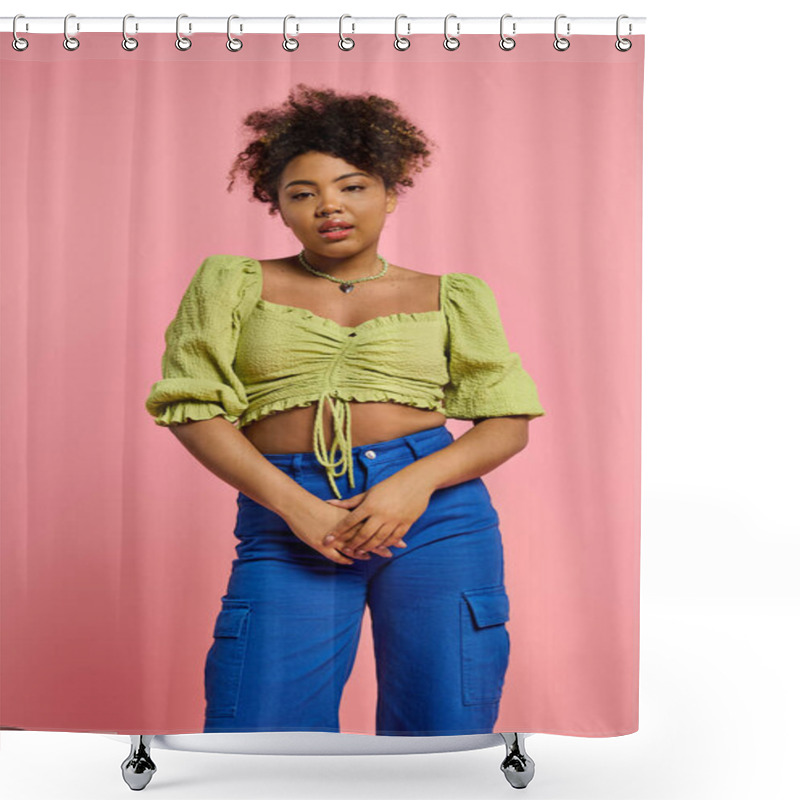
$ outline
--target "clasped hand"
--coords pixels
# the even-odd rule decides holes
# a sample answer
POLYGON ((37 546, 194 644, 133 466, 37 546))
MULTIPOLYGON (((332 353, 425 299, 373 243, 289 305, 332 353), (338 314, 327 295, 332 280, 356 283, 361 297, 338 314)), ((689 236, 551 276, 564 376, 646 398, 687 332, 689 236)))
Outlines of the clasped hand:
POLYGON ((369 550, 391 557, 391 552, 387 549, 392 546, 407 547, 401 539, 426 509, 433 491, 430 485, 400 471, 376 484, 366 491, 342 500, 336 498, 325 501, 339 507, 352 509, 350 513, 334 526, 323 539, 323 544, 333 546, 342 551, 359 555, 369 550))

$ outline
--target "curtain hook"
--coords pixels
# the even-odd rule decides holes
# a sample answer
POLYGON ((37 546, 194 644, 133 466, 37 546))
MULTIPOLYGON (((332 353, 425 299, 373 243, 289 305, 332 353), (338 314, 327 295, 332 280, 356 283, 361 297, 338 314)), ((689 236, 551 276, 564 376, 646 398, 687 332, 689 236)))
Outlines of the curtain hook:
MULTIPOLYGON (((124 50, 129 51, 135 50, 138 46, 139 42, 135 37, 128 36, 126 32, 126 24, 128 19, 135 16, 132 14, 127 14, 123 16, 122 25, 122 41, 121 45, 124 50)), ((138 30, 138 24, 135 24, 136 30, 138 30)))
MULTIPOLYGON (((411 45, 410 39, 404 37, 400 37, 398 31, 398 25, 400 17, 407 19, 407 15, 403 14, 400 14, 395 17, 395 24, 394 28, 395 38, 394 47, 398 50, 403 51, 408 49, 411 45)), ((410 34, 410 23, 407 23, 408 29, 408 34, 410 34)))
POLYGON ((25 15, 19 14, 14 16, 12 23, 12 47, 19 52, 26 50, 29 44, 28 40, 25 39, 18 36, 16 30, 17 20, 20 18, 25 18, 25 15))
POLYGON ((460 32, 460 22, 457 21, 456 26, 456 36, 454 37, 449 35, 447 30, 448 22, 451 17, 458 17, 453 13, 449 13, 444 19, 444 37, 443 46, 449 51, 456 51, 460 45, 460 41, 457 37, 460 32))
POLYGON ((229 51, 233 52, 237 52, 241 50, 243 46, 243 40, 233 37, 231 33, 231 22, 234 18, 239 19, 239 15, 231 14, 227 20, 227 39, 226 46, 229 51))
MULTIPOLYGON (((560 14, 555 17, 554 26, 555 39, 553 44, 556 50, 560 51, 564 51, 568 49, 570 45, 569 40, 559 35, 558 30, 558 23, 559 19, 568 17, 564 14, 560 14)), ((570 33, 570 23, 567 21, 567 37, 570 33)))
MULTIPOLYGON (((76 50, 80 44, 79 40, 75 37, 70 36, 67 31, 68 23, 68 19, 77 16, 73 13, 68 13, 64 19, 64 38, 63 45, 65 49, 72 51, 76 50)), ((80 31, 79 23, 76 23, 76 31, 80 31)))
MULTIPOLYGON (((514 15, 507 13, 500 18, 500 40, 499 45, 502 50, 507 51, 512 50, 516 44, 515 40, 510 36, 505 36, 503 29, 505 19, 514 15)), ((512 34, 516 34, 516 27, 515 22, 512 22, 512 34)))
MULTIPOLYGON (((354 49, 355 43, 353 39, 348 37, 344 37, 342 30, 342 25, 343 21, 347 16, 352 20, 352 16, 348 14, 342 14, 339 19, 339 36, 340 38, 338 44, 340 49, 348 51, 354 49)), ((353 33, 355 30, 355 25, 353 22, 352 31, 353 33)))
MULTIPOLYGON (((175 44, 176 48, 182 51, 188 50, 192 45, 191 39, 183 36, 180 31, 180 19, 188 17, 188 14, 182 13, 176 17, 176 32, 177 38, 175 44)), ((191 21, 189 24, 189 31, 191 34, 191 21)))
MULTIPOLYGON (((300 44, 298 39, 287 34, 287 21, 290 19, 297 19, 294 15, 289 14, 284 17, 283 26, 283 34, 284 40, 282 44, 284 50, 292 52, 298 49, 300 44)), ((299 24, 296 22, 296 33, 299 33, 299 24)))
MULTIPOLYGON (((629 19, 628 15, 618 15, 616 22, 616 36, 617 40, 615 44, 616 49, 621 52, 626 52, 631 49, 632 43, 630 39, 620 37, 620 20, 624 18, 629 19)), ((628 33, 630 34, 632 30, 632 26, 628 22, 628 33)))

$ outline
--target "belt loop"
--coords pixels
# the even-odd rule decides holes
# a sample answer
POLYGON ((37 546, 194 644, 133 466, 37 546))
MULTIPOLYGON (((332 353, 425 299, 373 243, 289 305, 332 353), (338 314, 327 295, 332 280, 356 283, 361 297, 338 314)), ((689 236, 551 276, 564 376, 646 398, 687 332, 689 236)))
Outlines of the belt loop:
MULTIPOLYGON (((404 441, 417 459, 421 458, 429 454, 430 450, 426 446, 424 442, 420 442, 412 438, 405 437, 404 441)), ((414 437, 414 433, 409 436, 414 437)))
POLYGON ((300 452, 297 452, 292 455, 291 466, 293 477, 297 478, 302 476, 302 462, 304 453, 300 452))
POLYGON ((447 427, 443 425, 432 429, 426 429, 410 436, 404 440, 406 444, 414 454, 416 458, 421 458, 439 450, 446 446, 453 441, 453 436, 447 427), (440 436, 451 441, 443 443, 439 441, 440 436))

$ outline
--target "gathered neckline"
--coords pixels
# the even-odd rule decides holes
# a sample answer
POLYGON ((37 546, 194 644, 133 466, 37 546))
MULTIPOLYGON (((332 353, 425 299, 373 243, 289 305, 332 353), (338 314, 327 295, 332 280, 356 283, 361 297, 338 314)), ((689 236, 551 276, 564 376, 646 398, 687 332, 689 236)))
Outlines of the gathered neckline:
POLYGON ((308 309, 274 302, 264 299, 261 295, 263 288, 263 267, 259 260, 247 258, 256 265, 260 276, 259 287, 259 295, 256 305, 266 308, 274 308, 287 313, 296 312, 304 314, 306 318, 315 320, 342 330, 355 330, 371 324, 378 324, 408 319, 412 320, 441 317, 444 313, 444 288, 446 273, 439 276, 439 308, 434 310, 418 312, 396 312, 391 314, 376 316, 354 326, 348 326, 342 325, 330 318, 318 315, 308 309))

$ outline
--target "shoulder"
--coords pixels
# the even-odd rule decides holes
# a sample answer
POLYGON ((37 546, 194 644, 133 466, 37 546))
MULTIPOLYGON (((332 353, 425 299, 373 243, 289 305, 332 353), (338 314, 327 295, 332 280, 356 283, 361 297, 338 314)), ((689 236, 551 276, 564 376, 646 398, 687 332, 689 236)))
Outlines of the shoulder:
POLYGON ((462 272, 450 272, 439 275, 420 272, 395 266, 396 274, 404 273, 404 277, 400 279, 416 285, 419 289, 420 294, 434 295, 441 287, 441 297, 443 308, 448 311, 456 312, 460 309, 468 310, 475 305, 482 306, 494 304, 494 295, 488 283, 483 279, 470 273, 462 272))
POLYGON ((422 293, 428 293, 435 292, 438 288, 440 279, 439 275, 419 271, 392 264, 391 266, 397 281, 406 283, 410 287, 416 288, 422 293))
POLYGON ((214 254, 203 259, 193 278, 193 282, 208 285, 239 287, 253 287, 261 282, 262 272, 258 260, 249 257, 229 254, 214 254))
POLYGON ((255 260, 262 270, 267 271, 277 271, 284 272, 292 269, 292 264, 288 258, 277 258, 273 259, 265 259, 255 260))
POLYGON ((248 257, 229 254, 215 254, 205 257, 191 279, 188 295, 224 308, 233 305, 253 305, 260 295, 262 275, 259 261, 248 257))
POLYGON ((264 279, 265 283, 277 288, 281 288, 290 285, 296 285, 298 278, 305 278, 309 277, 305 271, 297 267, 293 262, 291 257, 285 257, 281 258, 263 259, 254 260, 264 279))
POLYGON ((260 272, 261 269, 259 261, 250 257, 231 254, 214 254, 204 258, 197 272, 205 275, 220 274, 227 274, 232 275, 236 274, 247 275, 252 275, 260 272))
POLYGON ((449 272, 444 275, 448 283, 459 288, 472 287, 488 287, 486 281, 478 276, 464 272, 449 272))
POLYGON ((457 303, 476 302, 486 302, 494 297, 491 287, 484 279, 470 273, 462 272, 452 272, 443 274, 444 288, 444 294, 447 299, 457 303))

